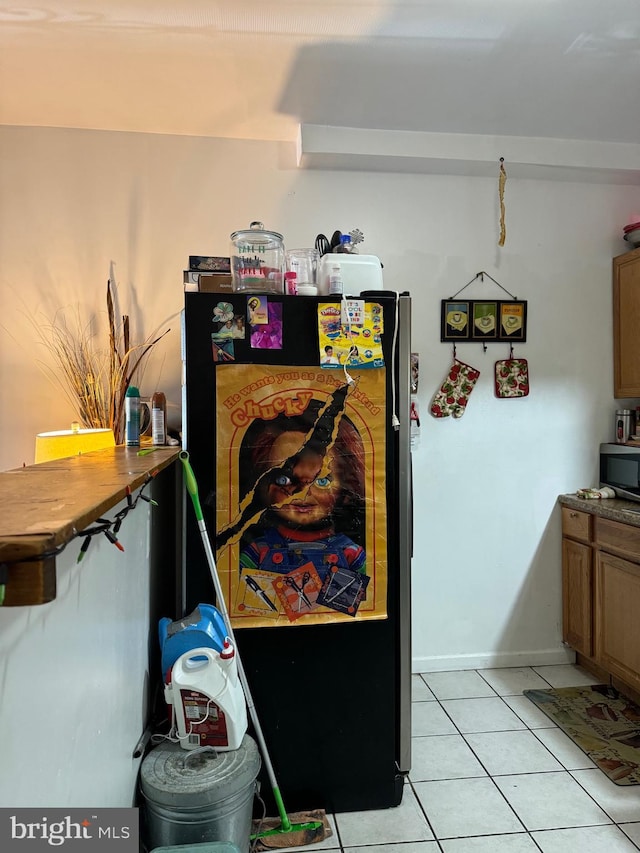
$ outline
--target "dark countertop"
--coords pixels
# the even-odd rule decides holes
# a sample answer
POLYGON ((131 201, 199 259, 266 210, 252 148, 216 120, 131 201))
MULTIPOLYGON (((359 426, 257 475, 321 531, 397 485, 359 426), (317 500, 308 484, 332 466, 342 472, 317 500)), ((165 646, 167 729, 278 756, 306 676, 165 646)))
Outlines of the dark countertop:
POLYGON ((559 495, 558 501, 561 505, 632 526, 640 527, 640 502, 617 499, 587 499, 579 498, 574 494, 559 495))

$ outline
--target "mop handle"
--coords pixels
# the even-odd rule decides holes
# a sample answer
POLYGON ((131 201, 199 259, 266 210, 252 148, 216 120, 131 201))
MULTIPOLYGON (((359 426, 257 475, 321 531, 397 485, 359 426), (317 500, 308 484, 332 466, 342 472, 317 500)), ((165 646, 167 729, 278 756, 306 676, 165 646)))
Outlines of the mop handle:
POLYGON ((209 539, 199 499, 197 482, 189 460, 189 453, 184 450, 178 454, 184 469, 186 487, 191 498, 202 539, 217 599, 216 603, 221 614, 229 637, 233 644, 236 651, 236 660, 239 678, 244 692, 246 702, 260 748, 267 773, 274 796, 283 828, 286 832, 290 827, 290 821, 285 809, 267 747, 241 659, 231 624, 217 570, 215 559, 209 539))

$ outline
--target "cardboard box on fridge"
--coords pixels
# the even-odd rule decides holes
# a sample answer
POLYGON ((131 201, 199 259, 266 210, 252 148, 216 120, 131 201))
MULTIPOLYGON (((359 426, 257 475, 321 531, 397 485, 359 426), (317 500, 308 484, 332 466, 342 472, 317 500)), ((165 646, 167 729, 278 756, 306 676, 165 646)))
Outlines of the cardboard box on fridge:
POLYGON ((200 274, 199 279, 199 290, 202 292, 225 293, 229 293, 233 292, 232 276, 228 273, 213 273, 209 274, 200 274))
POLYGON ((189 270, 193 271, 223 273, 230 273, 230 258, 218 256, 189 256, 189 270))
POLYGON ((228 293, 233 292, 232 277, 230 273, 202 273, 185 270, 183 279, 185 291, 196 292, 200 291, 205 292, 211 292, 228 293))

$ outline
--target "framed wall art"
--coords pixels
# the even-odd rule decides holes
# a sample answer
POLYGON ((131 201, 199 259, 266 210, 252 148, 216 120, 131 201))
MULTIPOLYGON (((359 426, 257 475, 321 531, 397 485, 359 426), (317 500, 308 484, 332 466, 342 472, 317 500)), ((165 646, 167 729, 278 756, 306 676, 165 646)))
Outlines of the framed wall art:
POLYGON ((486 302, 474 301, 471 330, 471 336, 473 340, 482 340, 484 341, 497 340, 498 334, 498 302, 486 302))
POLYGON ((441 341, 458 341, 469 339, 470 317, 470 302, 452 301, 443 300, 442 305, 441 328, 441 341))
POLYGON ((516 340, 522 342, 526 341, 526 302, 522 301, 500 302, 500 319, 499 340, 504 341, 512 341, 516 340))
POLYGON ((485 343, 498 342, 526 342, 527 328, 527 302, 520 300, 499 301, 481 300, 460 301, 454 299, 441 301, 441 342, 481 342, 485 343))

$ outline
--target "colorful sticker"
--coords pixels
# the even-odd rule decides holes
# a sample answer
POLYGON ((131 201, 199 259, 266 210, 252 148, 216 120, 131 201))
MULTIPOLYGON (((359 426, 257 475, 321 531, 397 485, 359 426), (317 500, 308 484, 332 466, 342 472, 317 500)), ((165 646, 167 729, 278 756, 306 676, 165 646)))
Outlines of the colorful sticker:
POLYGON ((213 329, 211 334, 213 362, 226 362, 235 360, 234 341, 240 339, 244 339, 246 335, 245 319, 243 315, 235 313, 233 305, 228 302, 219 302, 214 308, 212 317, 213 329))
MULTIPOLYGON (((270 302, 265 299, 266 304, 265 306, 268 318, 268 323, 261 322, 251 326, 251 331, 250 344, 253 349, 282 349, 282 303, 276 302, 270 302)), ((262 317, 262 314, 257 315, 262 317)))
POLYGON ((346 323, 343 322, 341 302, 323 303, 318 304, 319 361, 322 368, 377 368, 385 366, 382 349, 383 319, 382 305, 366 302, 362 316, 351 313, 353 319, 346 323))
POLYGON ((269 322, 268 305, 269 305, 267 296, 253 294, 247 297, 247 320, 250 326, 265 325, 269 322))

